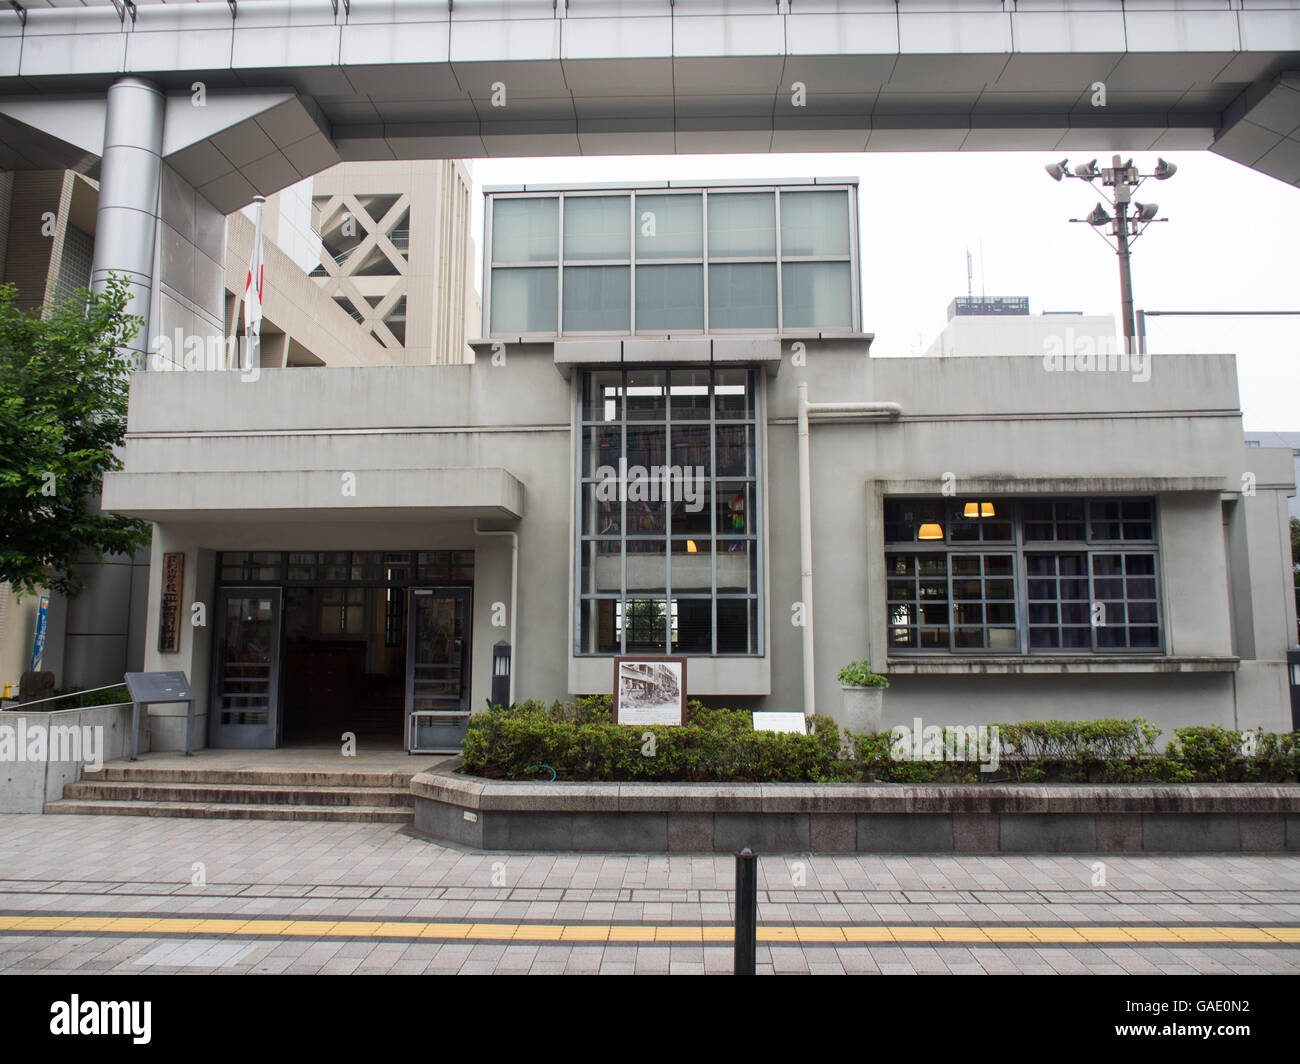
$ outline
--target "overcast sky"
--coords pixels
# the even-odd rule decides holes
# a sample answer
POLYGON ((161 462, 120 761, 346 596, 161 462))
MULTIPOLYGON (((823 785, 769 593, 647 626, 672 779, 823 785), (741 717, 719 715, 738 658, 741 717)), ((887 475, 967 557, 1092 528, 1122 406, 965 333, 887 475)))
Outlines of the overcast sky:
MULTIPOLYGON (((1031 314, 1053 309, 1119 316, 1117 257, 1089 227, 1067 221, 1088 214, 1098 198, 1081 180, 1051 181, 1042 168, 1059 154, 1003 153, 749 155, 473 160, 475 187, 473 233, 482 242, 482 187, 499 184, 857 176, 860 181, 863 329, 876 334, 875 355, 921 354, 944 325, 950 299, 967 291, 966 252, 973 254, 975 295, 1029 296, 1031 314)), ((1159 310, 1300 310, 1300 190, 1208 152, 1165 154, 1180 169, 1170 181, 1146 181, 1136 198, 1157 203, 1168 222, 1152 225, 1133 247, 1133 278, 1136 308, 1159 310)), ((1300 430, 1300 318, 1159 318, 1148 320, 1148 348, 1154 352, 1236 352, 1241 395, 1246 430, 1300 430)), ((1100 155, 1100 166, 1111 157, 1103 151, 1070 155, 1072 166, 1100 155)), ((1155 152, 1133 156, 1142 172, 1154 170, 1155 152)))

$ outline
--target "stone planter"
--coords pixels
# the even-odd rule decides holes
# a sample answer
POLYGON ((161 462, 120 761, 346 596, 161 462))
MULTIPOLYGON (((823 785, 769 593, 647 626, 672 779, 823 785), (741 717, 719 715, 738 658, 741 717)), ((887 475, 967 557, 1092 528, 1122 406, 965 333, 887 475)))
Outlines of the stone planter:
POLYGON ((855 733, 868 732, 878 732, 882 730, 883 693, 885 689, 881 687, 868 687, 845 685, 841 684, 842 704, 840 713, 832 715, 841 728, 855 733))

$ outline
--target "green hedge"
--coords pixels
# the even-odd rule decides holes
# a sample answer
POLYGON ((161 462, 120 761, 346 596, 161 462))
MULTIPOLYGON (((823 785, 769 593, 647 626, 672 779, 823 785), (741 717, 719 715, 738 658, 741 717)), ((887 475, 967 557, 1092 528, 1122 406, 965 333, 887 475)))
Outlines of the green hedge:
POLYGON ((868 780, 903 783, 948 782, 1287 782, 1300 776, 1300 734, 1246 733, 1210 726, 1178 728, 1164 753, 1155 746, 1161 729, 1145 720, 1043 721, 998 724, 1001 752, 996 772, 981 772, 977 761, 893 760, 890 733, 842 734, 830 717, 814 716, 810 735, 752 731, 750 712, 710 707, 691 700, 683 726, 626 726, 614 724, 609 696, 592 696, 565 703, 526 702, 473 715, 463 747, 463 772, 488 778, 524 780, 557 780, 797 782, 844 782, 868 780))
POLYGON ((559 780, 806 782, 851 781, 856 773, 852 761, 842 755, 842 736, 831 718, 813 717, 813 735, 753 731, 750 712, 709 708, 696 701, 689 702, 684 726, 629 726, 614 724, 609 697, 597 696, 549 706, 533 701, 472 716, 463 747, 464 772, 486 777, 513 780, 549 780, 551 768, 559 780))
POLYGON ((1039 721, 998 724, 1001 753, 996 771, 981 773, 979 764, 971 761, 895 760, 890 755, 890 733, 865 733, 852 736, 853 756, 861 777, 893 782, 1083 782, 1106 783, 1143 782, 1289 782, 1300 776, 1300 733, 1252 733, 1249 743, 1247 733, 1214 726, 1178 727, 1163 754, 1156 746, 1160 728, 1141 718, 1131 720, 1039 721))

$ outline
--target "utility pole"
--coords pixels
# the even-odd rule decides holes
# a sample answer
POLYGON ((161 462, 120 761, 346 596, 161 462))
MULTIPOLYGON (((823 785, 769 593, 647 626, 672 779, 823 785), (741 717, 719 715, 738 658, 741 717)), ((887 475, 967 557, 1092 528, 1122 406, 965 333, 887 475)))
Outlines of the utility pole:
POLYGON ((1126 353, 1132 354, 1137 351, 1137 330, 1135 320, 1130 258, 1131 244, 1152 222, 1168 220, 1156 217, 1159 205, 1138 203, 1131 197, 1148 176, 1164 182, 1176 172, 1176 166, 1158 158, 1154 173, 1142 175, 1131 159, 1124 163, 1120 155, 1114 155, 1110 168, 1098 169, 1095 159, 1070 171, 1067 159, 1045 166, 1047 173, 1058 183, 1065 177, 1081 179, 1091 184, 1100 177, 1104 188, 1114 190, 1105 194, 1116 213, 1112 216, 1100 201, 1085 219, 1073 218, 1069 221, 1089 224, 1105 239, 1100 227, 1109 225, 1119 263, 1121 298, 1121 317, 1126 353))
POLYGON ((1115 155, 1112 160, 1112 168, 1103 170, 1104 184, 1115 188, 1114 199, 1116 212, 1114 232, 1117 238, 1117 255, 1119 260, 1122 322, 1125 340, 1125 351, 1130 354, 1136 350, 1135 337, 1134 305, 1132 285, 1129 235, 1130 216, 1128 212, 1132 188, 1137 182, 1137 172, 1135 167, 1124 167, 1119 156, 1115 155))

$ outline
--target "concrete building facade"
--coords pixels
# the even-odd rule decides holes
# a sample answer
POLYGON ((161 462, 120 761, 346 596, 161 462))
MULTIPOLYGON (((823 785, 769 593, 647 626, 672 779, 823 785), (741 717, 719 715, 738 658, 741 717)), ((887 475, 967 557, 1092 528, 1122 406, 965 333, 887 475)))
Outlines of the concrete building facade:
MULTIPOLYGON (((202 602, 209 624, 183 624, 177 652, 157 651, 162 568, 151 569, 145 666, 190 674, 210 744, 267 747, 347 731, 412 750, 455 749, 470 713, 487 707, 500 643, 510 643, 515 699, 610 691, 617 655, 686 655, 689 695, 727 706, 840 713, 839 667, 862 656, 891 677, 884 722, 982 723, 1012 719, 1143 716, 1166 727, 1198 723, 1290 729, 1286 655, 1295 627, 1285 506, 1295 490, 1290 451, 1244 446, 1232 355, 1153 355, 1145 380, 1119 366, 1055 371, 1038 355, 989 359, 871 358, 859 287, 855 182, 488 189, 482 334, 473 364, 264 370, 252 384, 233 374, 145 373, 134 378, 125 470, 105 477, 105 506, 155 522, 153 556, 184 555, 183 618, 202 602)), ((155 707, 154 748, 179 745, 180 711, 155 707)))

